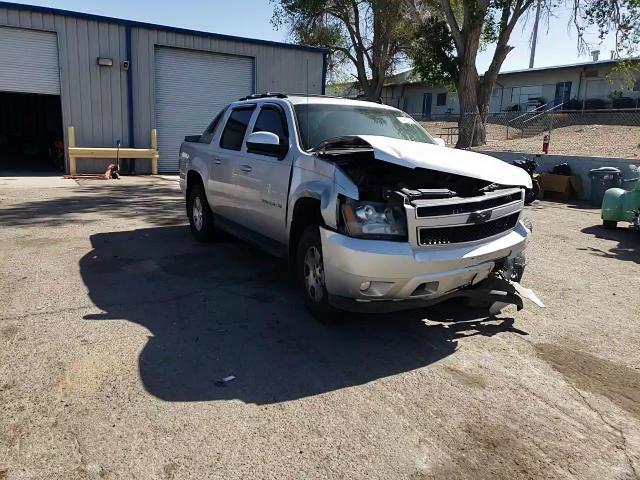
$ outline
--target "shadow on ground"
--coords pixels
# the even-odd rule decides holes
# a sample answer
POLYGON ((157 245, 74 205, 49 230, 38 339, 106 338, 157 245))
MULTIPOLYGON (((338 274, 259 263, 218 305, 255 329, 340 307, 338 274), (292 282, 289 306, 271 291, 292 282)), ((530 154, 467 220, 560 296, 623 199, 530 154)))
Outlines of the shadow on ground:
POLYGON ((395 314, 377 318, 358 318, 332 326, 317 323, 306 313, 297 293, 289 283, 284 263, 238 241, 228 239, 205 245, 194 243, 187 227, 160 227, 132 231, 97 234, 91 237, 93 250, 80 260, 80 270, 92 301, 105 313, 86 316, 87 321, 126 320, 145 326, 151 334, 139 358, 140 377, 145 387, 151 394, 168 401, 191 401, 238 399, 248 403, 265 404, 296 399, 357 385, 426 366, 456 352, 457 338, 477 334, 490 336, 506 331, 525 333, 513 328, 513 319, 486 323, 455 304, 428 311, 437 322, 424 322, 425 312, 395 314), (224 387, 215 382, 228 374, 238 377, 224 387))
POLYGON ((58 198, 47 197, 43 200, 26 201, 6 209, 0 210, 0 224, 8 226, 59 226, 71 223, 92 223, 100 220, 100 215, 90 215, 94 213, 125 219, 142 217, 153 225, 173 225, 184 220, 184 202, 180 195, 176 195, 176 185, 172 182, 166 181, 143 184, 122 184, 115 180, 107 182, 95 180, 95 185, 86 181, 72 192, 68 190, 61 191, 58 198))
POLYGON ((632 261, 640 264, 640 232, 626 228, 606 229, 600 225, 583 228, 582 232, 602 239, 613 240, 618 242, 617 246, 606 251, 592 247, 583 248, 582 250, 588 251, 595 255, 603 256, 609 258, 616 258, 625 261, 632 261))

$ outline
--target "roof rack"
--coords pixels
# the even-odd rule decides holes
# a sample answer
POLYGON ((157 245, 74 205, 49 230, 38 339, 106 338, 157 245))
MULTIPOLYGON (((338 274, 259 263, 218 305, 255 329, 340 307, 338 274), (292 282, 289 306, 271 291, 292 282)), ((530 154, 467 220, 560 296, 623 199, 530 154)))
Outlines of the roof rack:
POLYGON ((283 93, 277 92, 265 92, 267 93, 257 94, 252 94, 241 98, 237 101, 253 100, 255 99, 266 98, 287 98, 287 95, 283 93))

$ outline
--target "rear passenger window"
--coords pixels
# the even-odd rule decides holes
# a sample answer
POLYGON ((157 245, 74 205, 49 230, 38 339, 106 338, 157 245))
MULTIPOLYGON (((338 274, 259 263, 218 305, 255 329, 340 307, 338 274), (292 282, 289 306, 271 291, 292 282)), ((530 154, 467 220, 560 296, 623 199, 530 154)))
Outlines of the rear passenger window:
POLYGON ((281 139, 281 143, 287 143, 284 141, 288 140, 288 131, 285 117, 283 112, 276 107, 266 106, 262 108, 262 109, 256 121, 253 132, 257 132, 264 131, 274 133, 281 139))
POLYGON ((239 151, 241 148, 248 124, 252 115, 255 105, 248 108, 240 108, 233 110, 227 122, 221 138, 220 146, 225 149, 235 150, 239 151))
POLYGON ((215 133, 217 127, 223 115, 226 110, 226 106, 222 111, 218 113, 201 136, 199 142, 209 144, 212 140, 215 133))

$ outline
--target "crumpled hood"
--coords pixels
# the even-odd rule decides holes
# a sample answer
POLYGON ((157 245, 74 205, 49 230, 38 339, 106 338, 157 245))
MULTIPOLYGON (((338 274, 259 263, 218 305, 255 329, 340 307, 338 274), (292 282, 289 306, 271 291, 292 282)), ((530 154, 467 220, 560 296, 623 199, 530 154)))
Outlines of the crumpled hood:
POLYGON ((509 164, 490 156, 474 152, 418 142, 379 136, 365 135, 357 136, 372 146, 375 159, 410 168, 424 168, 478 179, 503 185, 532 188, 532 183, 529 174, 521 168, 509 164))

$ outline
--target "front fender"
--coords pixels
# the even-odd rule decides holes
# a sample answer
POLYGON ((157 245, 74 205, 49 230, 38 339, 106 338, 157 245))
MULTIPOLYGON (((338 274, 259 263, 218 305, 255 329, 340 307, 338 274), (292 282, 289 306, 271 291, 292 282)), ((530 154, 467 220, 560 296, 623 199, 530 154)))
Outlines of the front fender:
POLYGON ((302 198, 313 198, 319 200, 321 213, 325 225, 332 228, 337 228, 337 199, 339 194, 358 200, 358 190, 356 185, 338 168, 331 164, 331 170, 324 175, 317 172, 294 166, 292 173, 291 186, 288 202, 287 225, 291 225, 294 207, 297 201, 302 198))

